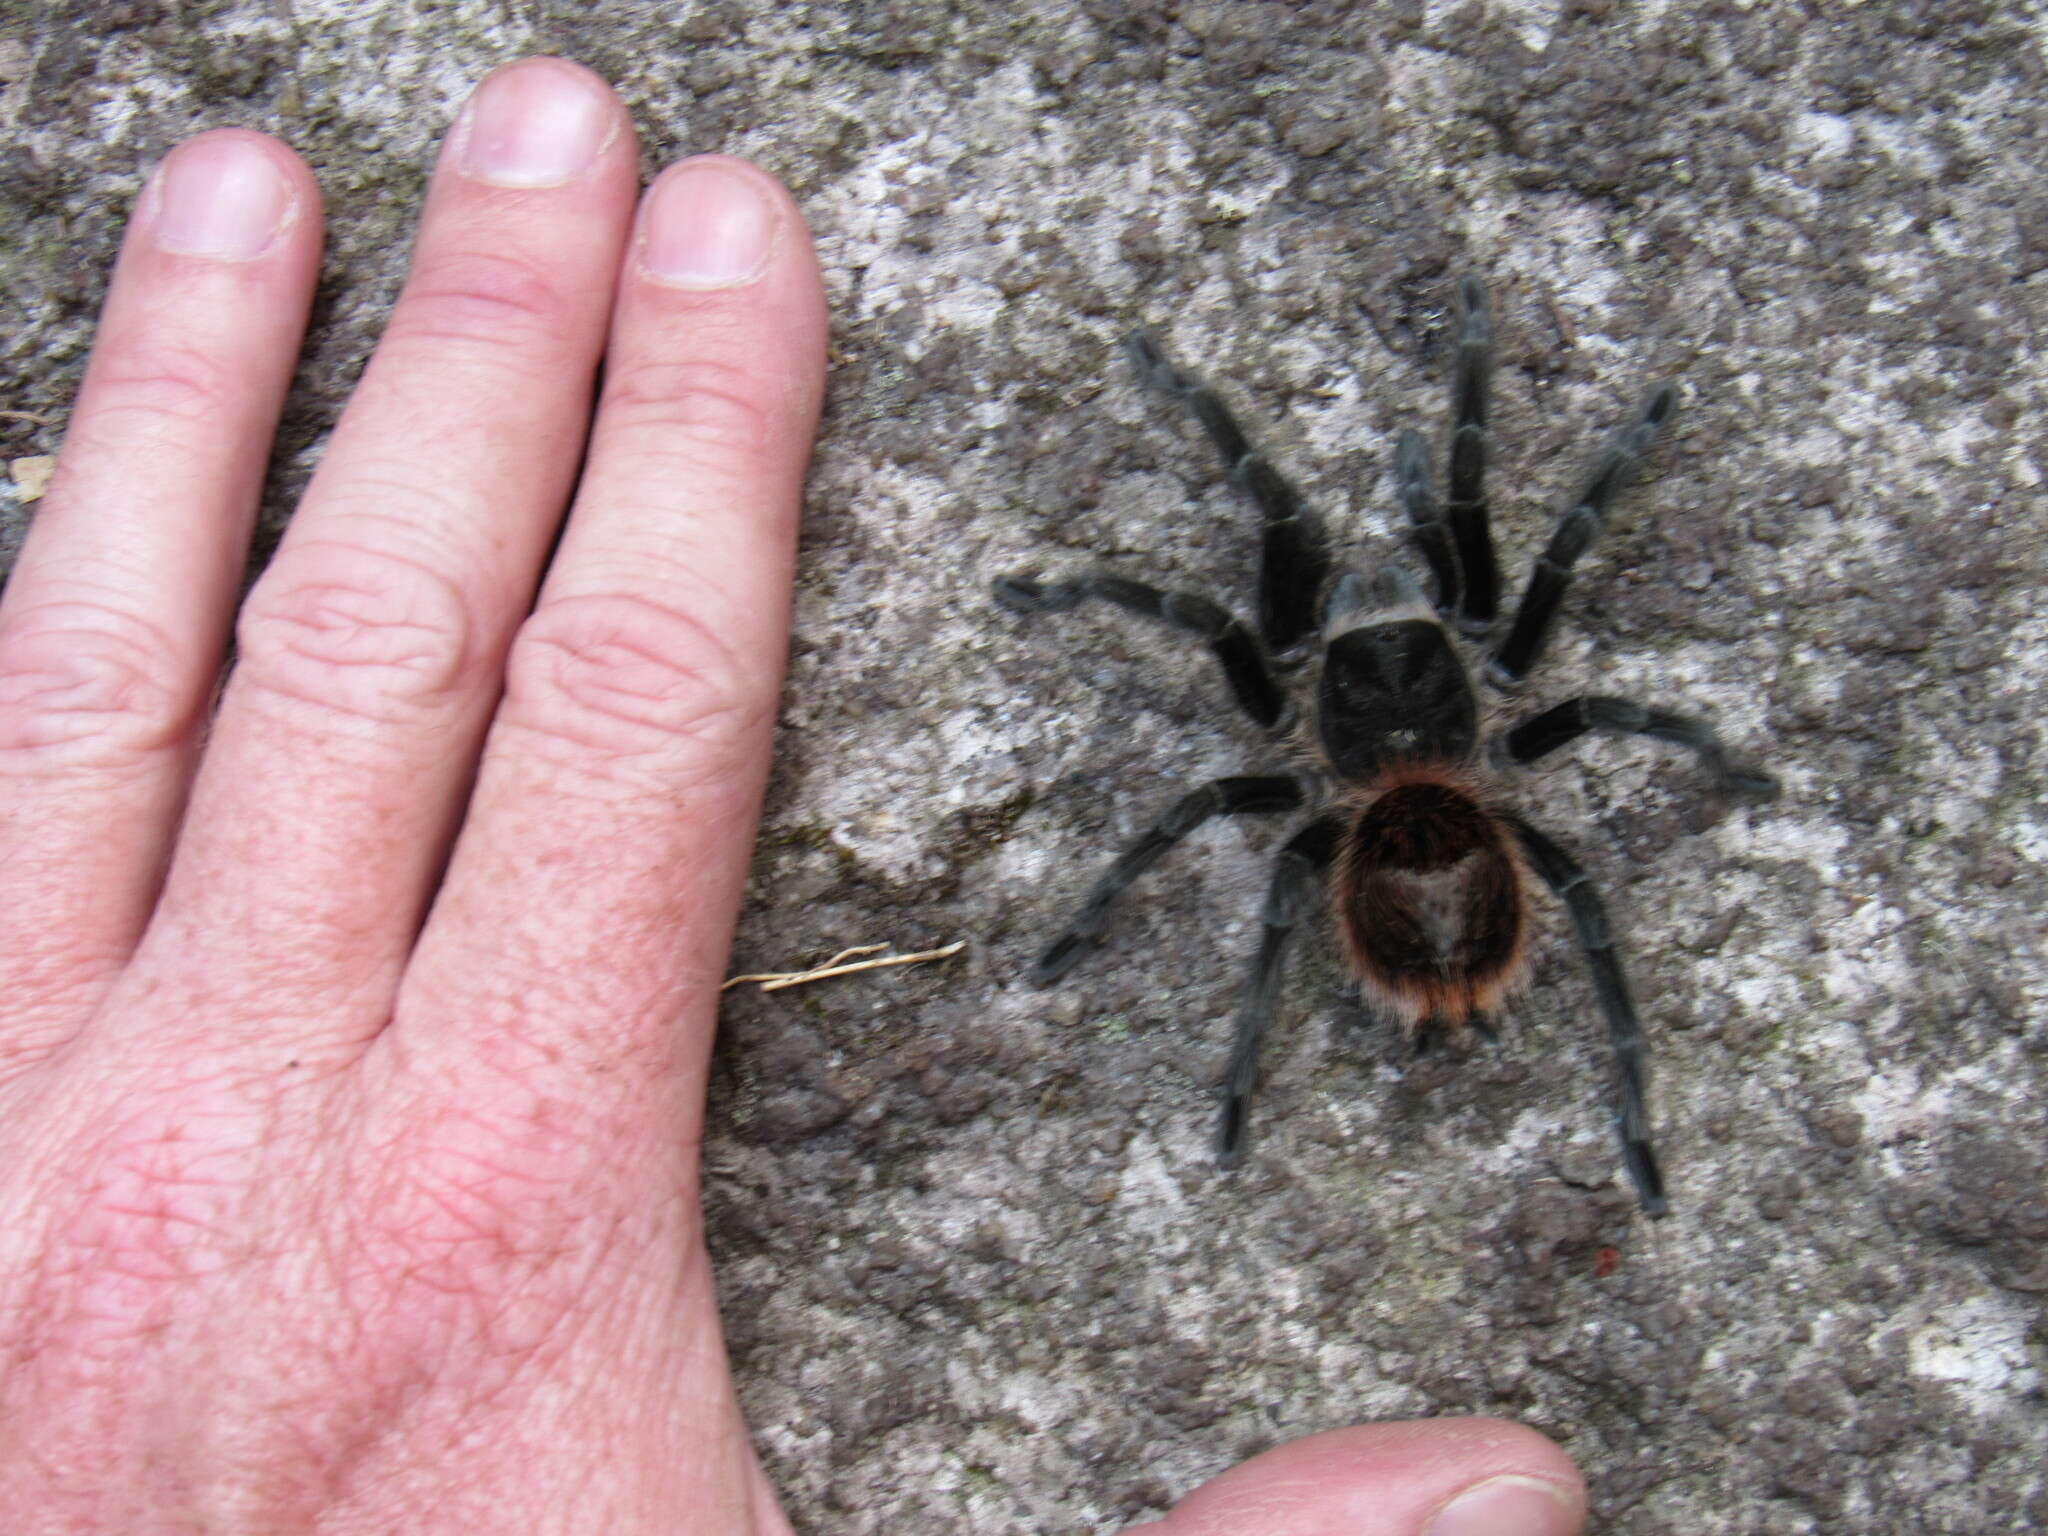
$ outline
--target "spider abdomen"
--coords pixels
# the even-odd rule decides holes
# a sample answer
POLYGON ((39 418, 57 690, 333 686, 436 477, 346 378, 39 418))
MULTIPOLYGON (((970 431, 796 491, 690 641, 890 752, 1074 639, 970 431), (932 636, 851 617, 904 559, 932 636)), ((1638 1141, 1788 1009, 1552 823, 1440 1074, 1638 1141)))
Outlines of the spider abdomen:
POLYGON ((1458 774, 1437 765, 1393 769, 1347 799, 1351 808, 1340 834, 1330 894, 1339 935, 1352 971, 1372 997, 1412 1031, 1433 1025, 1457 1028, 1492 1014, 1522 977, 1526 920, 1523 868, 1509 832, 1458 774))

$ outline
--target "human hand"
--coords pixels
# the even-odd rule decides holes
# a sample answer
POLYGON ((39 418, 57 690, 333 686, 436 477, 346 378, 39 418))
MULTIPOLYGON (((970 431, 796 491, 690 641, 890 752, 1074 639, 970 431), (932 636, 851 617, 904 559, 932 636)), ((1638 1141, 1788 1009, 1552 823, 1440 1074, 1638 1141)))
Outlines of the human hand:
MULTIPOLYGON (((766 765, 782 665, 798 497, 821 388, 826 326, 815 258, 788 195, 752 167, 708 156, 669 169, 636 205, 634 137, 621 105, 593 75, 558 61, 527 61, 492 76, 455 125, 436 170, 406 290, 280 549, 240 612, 233 679, 211 707, 267 449, 301 338, 320 243, 317 189, 289 150, 250 132, 209 133, 172 153, 139 202, 52 487, 0 612, 0 1502, 14 1531, 787 1531, 742 1426, 720 1339, 696 1185, 706 1059, 766 765)), ((1506 1474, 1555 1518, 1438 1530, 1573 1531, 1582 1499, 1570 1463, 1533 1432, 1472 1420, 1337 1432, 1268 1453, 1192 1495, 1156 1532, 1415 1532, 1463 1487, 1506 1474)))

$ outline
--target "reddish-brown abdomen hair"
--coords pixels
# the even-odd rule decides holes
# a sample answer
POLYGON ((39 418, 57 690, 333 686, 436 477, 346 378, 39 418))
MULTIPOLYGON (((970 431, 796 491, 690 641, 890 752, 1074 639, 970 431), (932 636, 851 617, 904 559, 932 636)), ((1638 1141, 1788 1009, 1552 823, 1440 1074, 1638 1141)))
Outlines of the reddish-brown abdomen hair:
POLYGON ((1451 770, 1435 765, 1412 765, 1390 771, 1360 792, 1339 840, 1330 893, 1340 937, 1351 969, 1371 996, 1413 1029, 1431 1021, 1454 1028, 1495 1011, 1522 978, 1527 923, 1522 862, 1505 825, 1486 810, 1469 784, 1451 770))

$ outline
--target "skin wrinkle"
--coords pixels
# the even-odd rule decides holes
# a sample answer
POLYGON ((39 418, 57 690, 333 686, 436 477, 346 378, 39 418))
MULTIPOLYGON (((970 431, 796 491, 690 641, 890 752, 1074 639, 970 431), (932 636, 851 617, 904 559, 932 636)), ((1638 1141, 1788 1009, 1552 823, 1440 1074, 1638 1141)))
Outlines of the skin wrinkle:
MULTIPOLYGON (((509 370, 516 378, 549 379, 564 362, 592 356, 589 346, 563 345, 567 318, 604 294, 604 288, 586 283, 569 285, 550 270, 546 261, 502 251, 459 248, 428 253, 402 291, 383 335, 391 350, 383 355, 383 365, 395 371, 404 367, 408 350, 415 347, 432 352, 436 379, 452 372, 448 382, 459 388, 471 366, 496 376, 509 370)), ((465 234, 474 239, 482 230, 472 229, 465 234)))
POLYGON ((159 627, 114 604, 100 605, 75 594, 11 618, 0 640, 0 773, 21 778, 41 768, 46 777, 77 773, 80 768, 120 770, 122 762, 180 749, 194 734, 205 695, 176 681, 178 648, 159 627))
POLYGON ((663 451, 687 460, 701 473, 707 458, 743 472, 757 467, 786 436, 787 402, 764 397, 759 376, 741 362, 703 356, 683 363, 643 357, 607 374, 605 385, 606 432, 642 442, 656 432, 667 442, 663 451))
POLYGON ((139 437, 152 457, 173 453, 199 460, 205 451, 194 441, 191 429, 247 409, 253 393, 246 378, 201 346, 137 327, 122 347, 94 364, 95 405, 77 424, 86 435, 81 443, 67 433, 66 451, 92 450, 96 438, 120 438, 126 451, 139 437))
POLYGON ((545 728, 527 721, 501 717, 494 725, 492 743, 521 752, 530 765, 532 785, 570 806, 608 814, 609 823, 649 827, 676 815, 731 814, 752 821, 757 794, 741 782, 751 780, 766 760, 762 754, 739 744, 741 730, 766 728, 776 715, 774 705, 762 701, 742 716, 729 716, 726 734, 733 738, 732 760, 680 764, 658 747, 636 754, 619 748, 600 766, 591 764, 586 754, 602 747, 572 731, 545 728))
POLYGON ((500 527, 486 522, 488 502, 467 486, 420 487, 416 477, 409 486, 400 480, 401 468, 358 453, 346 485, 321 491, 329 525, 346 531, 349 537, 329 536, 343 551, 371 547, 409 562, 455 588, 466 615, 493 610, 524 611, 519 583, 531 584, 530 574, 500 527))
POLYGON ((399 713, 428 714, 464 704, 484 674, 489 656, 477 640, 496 626, 480 625, 471 584, 451 578, 438 563, 414 559, 374 544, 354 544, 332 537, 286 545, 257 584, 238 628, 237 685, 291 697, 314 711, 345 710, 388 726, 399 713), (336 680, 352 675, 368 683, 348 682, 348 696, 338 695, 336 680), (353 696, 359 688, 368 689, 363 701, 353 696), (379 712, 369 701, 390 706, 379 712))
MULTIPOLYGON (((420 1106, 415 1114, 443 1125, 477 1120, 480 1136, 517 1147, 522 1163, 533 1160, 536 1147, 545 1146, 565 1161, 584 1156, 600 1167, 630 1146, 661 1163, 671 1152, 667 1138, 651 1138, 644 1127, 659 1106, 662 1088, 680 1069, 674 1046, 666 1044, 644 1046, 630 1055, 622 1054, 611 1029, 573 1051, 557 1050, 552 1059, 522 1072, 501 1045, 482 1060, 450 1077, 450 1092, 466 1102, 420 1106), (605 1086, 618 1099, 614 1108, 602 1112, 569 1108, 588 1094, 588 1080, 592 1076, 618 1080, 605 1086), (472 1106, 481 1102, 495 1106, 488 1120, 472 1106)), ((580 1188, 589 1175, 577 1173, 571 1187, 580 1188)))
MULTIPOLYGON (((416 472, 407 476, 404 459, 390 457, 390 448, 363 443, 351 446, 348 474, 343 482, 331 485, 316 471, 313 483, 331 523, 362 532, 377 532, 390 553, 409 554, 423 565, 444 565, 450 553, 469 555, 502 549, 502 530, 467 528, 488 505, 472 486, 440 480, 425 484, 416 472), (467 532, 471 536, 459 550, 449 548, 447 538, 467 532)), ((480 591, 494 588, 499 577, 509 575, 518 562, 504 560, 498 568, 466 572, 480 591)), ((428 434, 427 446, 443 459, 450 442, 428 434)))
MULTIPOLYGON (((707 615, 702 627, 728 658, 774 645, 778 667, 786 614, 781 606, 766 612, 732 613, 731 599, 717 579, 734 552, 729 538, 721 539, 699 519, 674 517, 660 500, 628 503, 617 510, 647 525, 631 548, 618 551, 610 560, 592 559, 581 580, 601 591, 662 591, 664 607, 707 615)), ((679 467, 664 468, 635 455, 632 472, 652 484, 686 483, 679 467)), ((701 476, 691 493, 713 503, 737 494, 736 487, 701 484, 701 476)), ((740 675, 766 671, 757 660, 734 671, 740 675)))
MULTIPOLYGON (((616 677, 608 662, 582 666, 588 652, 575 650, 559 653, 558 678, 580 678, 557 693, 574 695, 585 707, 567 712, 550 705, 544 718, 514 720, 511 733, 556 754, 558 762, 579 768, 580 794, 593 803, 602 803, 592 788, 599 783, 613 785, 622 793, 609 804, 630 809, 660 795, 672 807, 721 799, 720 791, 753 766, 750 738, 773 718, 773 710, 755 699, 733 699, 714 683, 693 689, 687 701, 659 697, 648 689, 606 687, 591 676, 602 671, 616 677), (664 738, 672 730, 696 736, 702 761, 691 762, 692 773, 682 773, 664 738), (629 718, 629 709, 639 703, 654 706, 638 721, 629 718), (639 727, 638 743, 624 739, 639 727), (602 762, 591 762, 589 754, 601 754, 602 762)), ((673 679, 674 671, 656 662, 656 676, 673 679)))
POLYGON ((508 660, 501 717, 537 734, 556 734, 596 755, 582 759, 587 770, 608 771, 618 755, 647 755, 668 767, 672 785, 675 765, 708 755, 715 763, 729 756, 756 755, 764 705, 760 670, 687 606, 658 599, 647 592, 546 594, 514 642, 508 660), (642 701, 645 708, 627 708, 627 701, 642 701))
MULTIPOLYGON (((100 611, 126 604, 136 592, 161 579, 162 571, 150 569, 142 552, 124 549, 101 552, 89 560, 68 563, 52 596, 37 608, 59 608, 74 601, 100 611)), ((165 643, 167 656, 181 658, 172 629, 144 614, 124 608, 116 622, 128 631, 151 631, 165 643)), ((70 516, 52 493, 38 518, 70 516)), ((13 634, 15 625, 27 623, 34 610, 24 608, 20 614, 9 613, 5 634, 13 634)), ((105 501, 94 496, 95 512, 105 508, 105 501)))

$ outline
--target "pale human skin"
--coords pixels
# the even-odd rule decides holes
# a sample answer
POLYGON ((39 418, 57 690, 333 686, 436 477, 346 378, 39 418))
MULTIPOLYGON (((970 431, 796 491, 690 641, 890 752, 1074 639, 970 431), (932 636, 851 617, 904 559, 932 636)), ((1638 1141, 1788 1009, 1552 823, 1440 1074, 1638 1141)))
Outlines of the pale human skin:
MULTIPOLYGON (((772 740, 801 486, 824 375, 825 311, 811 243, 789 196, 758 169, 715 156, 682 162, 639 197, 632 125, 606 85, 574 64, 530 59, 491 76, 453 127, 433 178, 408 284, 275 560, 233 614, 266 454, 305 323, 321 229, 314 179, 288 148, 245 130, 209 132, 167 156, 138 201, 60 463, 0 608, 0 1502, 10 1533, 780 1533, 790 1529, 752 1451, 724 1357, 696 1188, 707 1053, 772 740), (232 620, 239 650, 228 687, 214 686, 232 620)), ((1584 1515, 1579 1475, 1548 1439, 1504 1421, 1469 1419, 1341 1429, 1271 1451, 1197 1489, 1151 1531, 1166 1536, 1570 1536, 1584 1515)))

